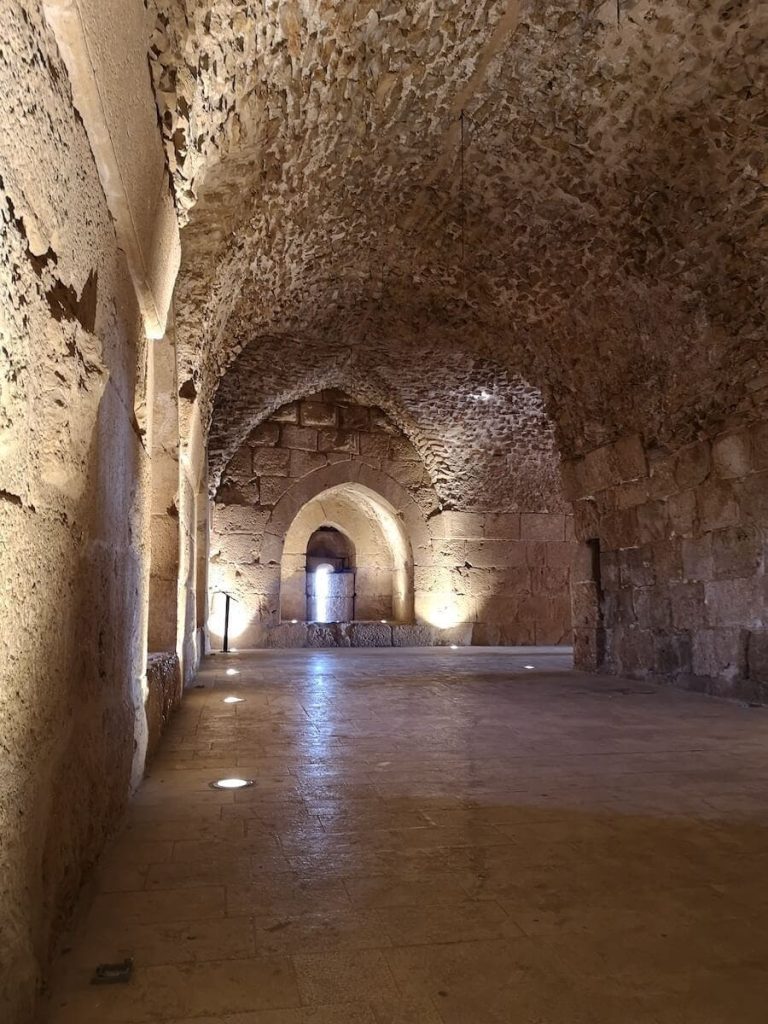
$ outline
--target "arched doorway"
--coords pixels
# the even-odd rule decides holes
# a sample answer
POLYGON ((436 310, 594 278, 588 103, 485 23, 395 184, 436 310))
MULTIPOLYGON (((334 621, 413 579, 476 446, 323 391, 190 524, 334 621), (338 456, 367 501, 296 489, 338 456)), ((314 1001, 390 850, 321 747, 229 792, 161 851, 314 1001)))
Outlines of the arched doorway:
POLYGON ((355 615, 355 548, 349 537, 336 527, 326 524, 314 531, 307 544, 306 570, 307 588, 307 621, 322 623, 354 621, 355 615))
POLYGON ((413 621, 413 563, 409 544, 402 523, 386 499, 356 481, 333 486, 312 497, 301 507, 287 531, 281 563, 280 598, 280 617, 282 621, 367 621, 384 619, 397 622, 413 621))

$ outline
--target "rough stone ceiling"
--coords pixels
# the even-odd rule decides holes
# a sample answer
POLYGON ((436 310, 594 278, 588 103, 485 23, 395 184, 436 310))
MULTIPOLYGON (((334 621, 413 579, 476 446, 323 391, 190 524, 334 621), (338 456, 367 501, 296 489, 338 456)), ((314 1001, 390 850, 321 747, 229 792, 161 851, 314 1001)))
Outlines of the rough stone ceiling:
POLYGON ((425 465, 443 507, 478 510, 563 511, 555 440, 538 391, 495 366, 458 351, 450 355, 431 353, 441 368, 424 387, 423 350, 404 354, 395 366, 377 361, 372 354, 364 361, 338 344, 323 353, 281 336, 247 347, 224 377, 215 399, 209 443, 210 488, 215 491, 225 465, 251 430, 279 407, 298 398, 307 398, 318 388, 341 388, 357 401, 382 408, 411 441, 425 465))
POLYGON ((749 416, 749 385, 766 373, 765 276, 768 161, 766 94, 768 6, 755 0, 639 0, 523 2, 427 0, 399 4, 359 0, 156 0, 159 27, 153 42, 155 80, 179 206, 188 219, 175 312, 184 365, 209 408, 218 380, 241 349, 272 337, 298 339, 320 359, 333 342, 395 366, 404 355, 421 352, 426 394, 451 354, 474 352, 541 387, 564 450, 589 447, 625 430, 641 430, 651 442, 678 441, 730 416, 749 416), (466 111, 463 187, 460 155, 461 111, 466 111))

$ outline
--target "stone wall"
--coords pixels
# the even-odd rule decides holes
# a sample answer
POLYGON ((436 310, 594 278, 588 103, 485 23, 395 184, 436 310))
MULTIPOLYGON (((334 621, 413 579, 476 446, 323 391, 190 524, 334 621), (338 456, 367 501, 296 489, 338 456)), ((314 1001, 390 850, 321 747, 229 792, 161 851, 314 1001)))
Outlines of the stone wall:
POLYGON ((0 655, 1 786, 0 793, 0 1019, 18 1024, 31 1021, 53 943, 87 871, 122 813, 132 781, 141 774, 147 741, 144 696, 148 538, 149 459, 146 449, 146 341, 132 278, 118 243, 84 125, 73 106, 68 75, 37 3, 8 0, 0 20, 0 86, 3 98, 0 150, 0 603, 3 619, 0 655))
MULTIPOLYGON (((301 510, 331 488, 357 487, 383 500, 401 525, 408 542, 412 616, 392 615, 437 627, 459 642, 487 644, 565 643, 570 639, 569 573, 574 547, 570 516, 559 512, 467 512, 443 510, 427 471, 413 445, 381 410, 356 403, 339 391, 327 391, 284 407, 253 430, 226 466, 215 498, 211 542, 211 615, 209 623, 214 648, 220 645, 223 628, 223 600, 218 591, 228 591, 238 603, 231 606, 231 643, 242 648, 270 643, 269 634, 280 622, 281 563, 288 557, 301 560, 302 553, 284 548, 287 533, 301 510)), ((292 595, 289 618, 301 619, 292 595)))
POLYGON ((146 63, 147 10, 141 0, 108 0, 71 5, 51 0, 6 0, 0 20, 0 122, 0 600, 4 627, 0 641, 0 774, 0 1019, 17 1024, 31 1022, 53 947, 87 873, 119 821, 131 788, 141 779, 148 742, 156 740, 168 701, 146 673, 153 353, 146 337, 161 334, 178 262, 178 237, 146 63))
POLYGON ((568 462, 564 468, 566 490, 575 500, 575 520, 579 539, 599 538, 599 581, 595 580, 588 552, 581 560, 574 585, 574 620, 577 663, 635 677, 659 676, 709 692, 759 699, 768 697, 768 580, 765 557, 768 534, 768 426, 764 421, 740 424, 672 451, 646 449, 639 437, 627 437, 568 462))

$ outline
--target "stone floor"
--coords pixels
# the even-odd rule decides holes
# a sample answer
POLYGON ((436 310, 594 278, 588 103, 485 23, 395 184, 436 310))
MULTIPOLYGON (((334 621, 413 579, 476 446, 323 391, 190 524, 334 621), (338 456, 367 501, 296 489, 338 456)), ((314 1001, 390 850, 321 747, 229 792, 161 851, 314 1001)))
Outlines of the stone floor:
POLYGON ((264 652, 211 657, 177 716, 104 864, 69 951, 62 957, 51 1003, 51 1024, 104 1024, 152 1021, 214 1024, 766 1024, 768 1014, 768 709, 748 708, 674 690, 572 673, 563 653, 445 649, 264 652), (128 985, 89 986, 94 965, 126 956, 136 962, 128 985), (240 792, 212 791, 208 780, 235 774, 254 778, 254 787, 240 792), (240 705, 221 703, 228 693, 246 698, 240 705))

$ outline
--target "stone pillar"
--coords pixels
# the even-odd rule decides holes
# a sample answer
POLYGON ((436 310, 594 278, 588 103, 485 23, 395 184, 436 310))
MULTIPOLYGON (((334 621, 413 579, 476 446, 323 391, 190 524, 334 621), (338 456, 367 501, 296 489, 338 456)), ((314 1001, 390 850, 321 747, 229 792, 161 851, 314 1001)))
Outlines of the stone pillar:
POLYGON ((152 455, 151 559, 148 635, 149 652, 177 652, 179 553, 179 432, 175 340, 170 330, 163 341, 156 344, 154 351, 154 400, 153 404, 152 455))

